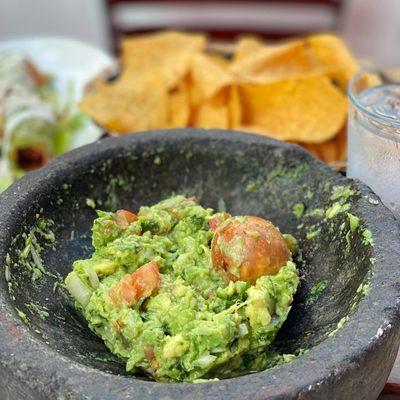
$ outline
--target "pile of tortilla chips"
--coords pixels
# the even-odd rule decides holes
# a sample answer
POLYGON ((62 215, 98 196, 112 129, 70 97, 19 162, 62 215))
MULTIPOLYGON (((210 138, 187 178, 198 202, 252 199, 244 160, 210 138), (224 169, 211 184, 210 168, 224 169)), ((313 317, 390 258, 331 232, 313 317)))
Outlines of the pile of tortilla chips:
POLYGON ((344 44, 338 37, 328 34, 318 35, 268 46, 253 38, 245 38, 238 41, 234 54, 228 59, 207 50, 207 41, 204 35, 168 31, 125 39, 122 44, 120 75, 112 82, 95 81, 81 103, 81 109, 113 135, 159 128, 193 127, 212 128, 228 128, 251 132, 301 144, 315 155, 328 162, 346 159, 346 128, 347 108, 346 85, 358 66, 344 44))

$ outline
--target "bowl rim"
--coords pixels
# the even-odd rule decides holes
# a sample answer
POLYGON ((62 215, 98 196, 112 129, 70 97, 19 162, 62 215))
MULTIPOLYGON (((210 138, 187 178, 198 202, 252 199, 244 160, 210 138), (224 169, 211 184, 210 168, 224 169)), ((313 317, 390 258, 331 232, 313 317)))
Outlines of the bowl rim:
MULTIPOLYGON (((319 386, 328 379, 335 379, 359 367, 370 352, 377 348, 399 328, 400 309, 399 304, 400 270, 398 263, 400 256, 400 230, 392 213, 381 202, 377 205, 369 204, 367 219, 378 215, 372 228, 376 257, 370 292, 361 299, 356 311, 336 334, 325 339, 302 356, 287 364, 260 372, 229 379, 199 383, 174 383, 152 382, 112 374, 84 365, 61 354, 49 346, 23 323, 11 305, 2 268, 0 272, 0 305, 0 360, 0 364, 13 374, 26 370, 27 361, 46 356, 46 363, 35 363, 29 366, 31 373, 40 378, 26 384, 49 394, 49 398, 60 391, 78 397, 103 398, 105 388, 115 388, 114 398, 144 398, 144 394, 158 398, 169 391, 179 398, 189 398, 206 394, 210 398, 227 396, 243 392, 243 384, 248 389, 248 396, 243 398, 279 398, 307 391, 317 391, 319 386)), ((28 174, 5 191, 0 197, 0 260, 4 262, 11 238, 13 214, 29 204, 29 200, 38 195, 38 188, 43 186, 51 190, 52 182, 61 174, 72 172, 82 161, 90 156, 102 157, 111 149, 129 145, 133 147, 142 142, 178 141, 192 139, 210 141, 217 140, 232 143, 257 144, 292 150, 302 154, 306 161, 335 175, 340 176, 327 165, 314 158, 297 145, 242 132, 219 130, 185 129, 172 129, 137 133, 117 138, 113 137, 80 147, 51 161, 46 167, 28 174)), ((365 199, 366 206, 368 196, 377 197, 367 186, 358 181, 342 177, 343 182, 353 182, 365 199)))

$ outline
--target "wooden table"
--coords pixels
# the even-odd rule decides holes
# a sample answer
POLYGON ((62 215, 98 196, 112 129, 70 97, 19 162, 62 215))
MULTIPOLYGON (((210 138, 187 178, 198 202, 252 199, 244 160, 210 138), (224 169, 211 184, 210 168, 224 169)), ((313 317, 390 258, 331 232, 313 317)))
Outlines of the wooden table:
POLYGON ((379 400, 400 400, 400 352, 399 352, 392 370, 387 382, 383 390, 381 395, 379 396, 379 400))

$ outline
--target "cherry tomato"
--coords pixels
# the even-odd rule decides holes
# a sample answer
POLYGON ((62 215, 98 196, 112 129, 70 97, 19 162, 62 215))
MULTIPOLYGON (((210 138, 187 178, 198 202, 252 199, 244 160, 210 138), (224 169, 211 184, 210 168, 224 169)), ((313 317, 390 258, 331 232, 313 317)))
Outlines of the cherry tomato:
POLYGON ((160 274, 156 262, 152 261, 142 266, 133 273, 125 275, 121 280, 110 288, 109 293, 111 299, 118 308, 124 300, 130 308, 134 303, 142 297, 149 297, 159 285, 160 281, 160 274))
POLYGON ((215 232, 218 227, 226 220, 231 217, 230 214, 229 214, 225 212, 219 212, 221 213, 214 214, 213 217, 208 220, 208 223, 211 231, 214 232, 215 232))
POLYGON ((114 220, 118 226, 118 227, 122 228, 126 228, 127 227, 132 223, 138 220, 138 216, 131 212, 126 210, 118 210, 117 209, 115 217, 114 215, 114 220))
POLYGON ((276 274, 283 265, 291 258, 291 254, 285 241, 281 233, 271 222, 259 217, 251 216, 243 217, 232 217, 218 227, 215 231, 211 247, 211 257, 214 268, 221 270, 225 270, 230 280, 242 280, 254 283, 260 276, 276 274))

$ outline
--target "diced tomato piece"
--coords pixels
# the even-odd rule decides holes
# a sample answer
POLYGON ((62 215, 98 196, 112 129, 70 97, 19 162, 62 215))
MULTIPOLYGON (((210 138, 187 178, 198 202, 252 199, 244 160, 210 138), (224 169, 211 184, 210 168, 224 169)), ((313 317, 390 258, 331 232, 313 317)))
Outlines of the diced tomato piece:
POLYGON ((115 217, 114 215, 114 220, 118 226, 118 227, 122 228, 126 228, 127 227, 132 223, 138 220, 138 216, 135 214, 129 211, 125 210, 118 210, 117 209, 115 217))
POLYGON ((220 224, 220 222, 217 218, 213 218, 209 220, 208 219, 208 223, 211 231, 214 232, 215 232, 215 231, 220 224))
POLYGON ((159 285, 160 281, 160 274, 156 262, 152 261, 142 266, 137 270, 134 273, 125 275, 121 280, 110 288, 109 295, 114 304, 118 307, 121 305, 121 301, 125 301, 129 307, 136 303, 141 297, 149 297, 159 285))

